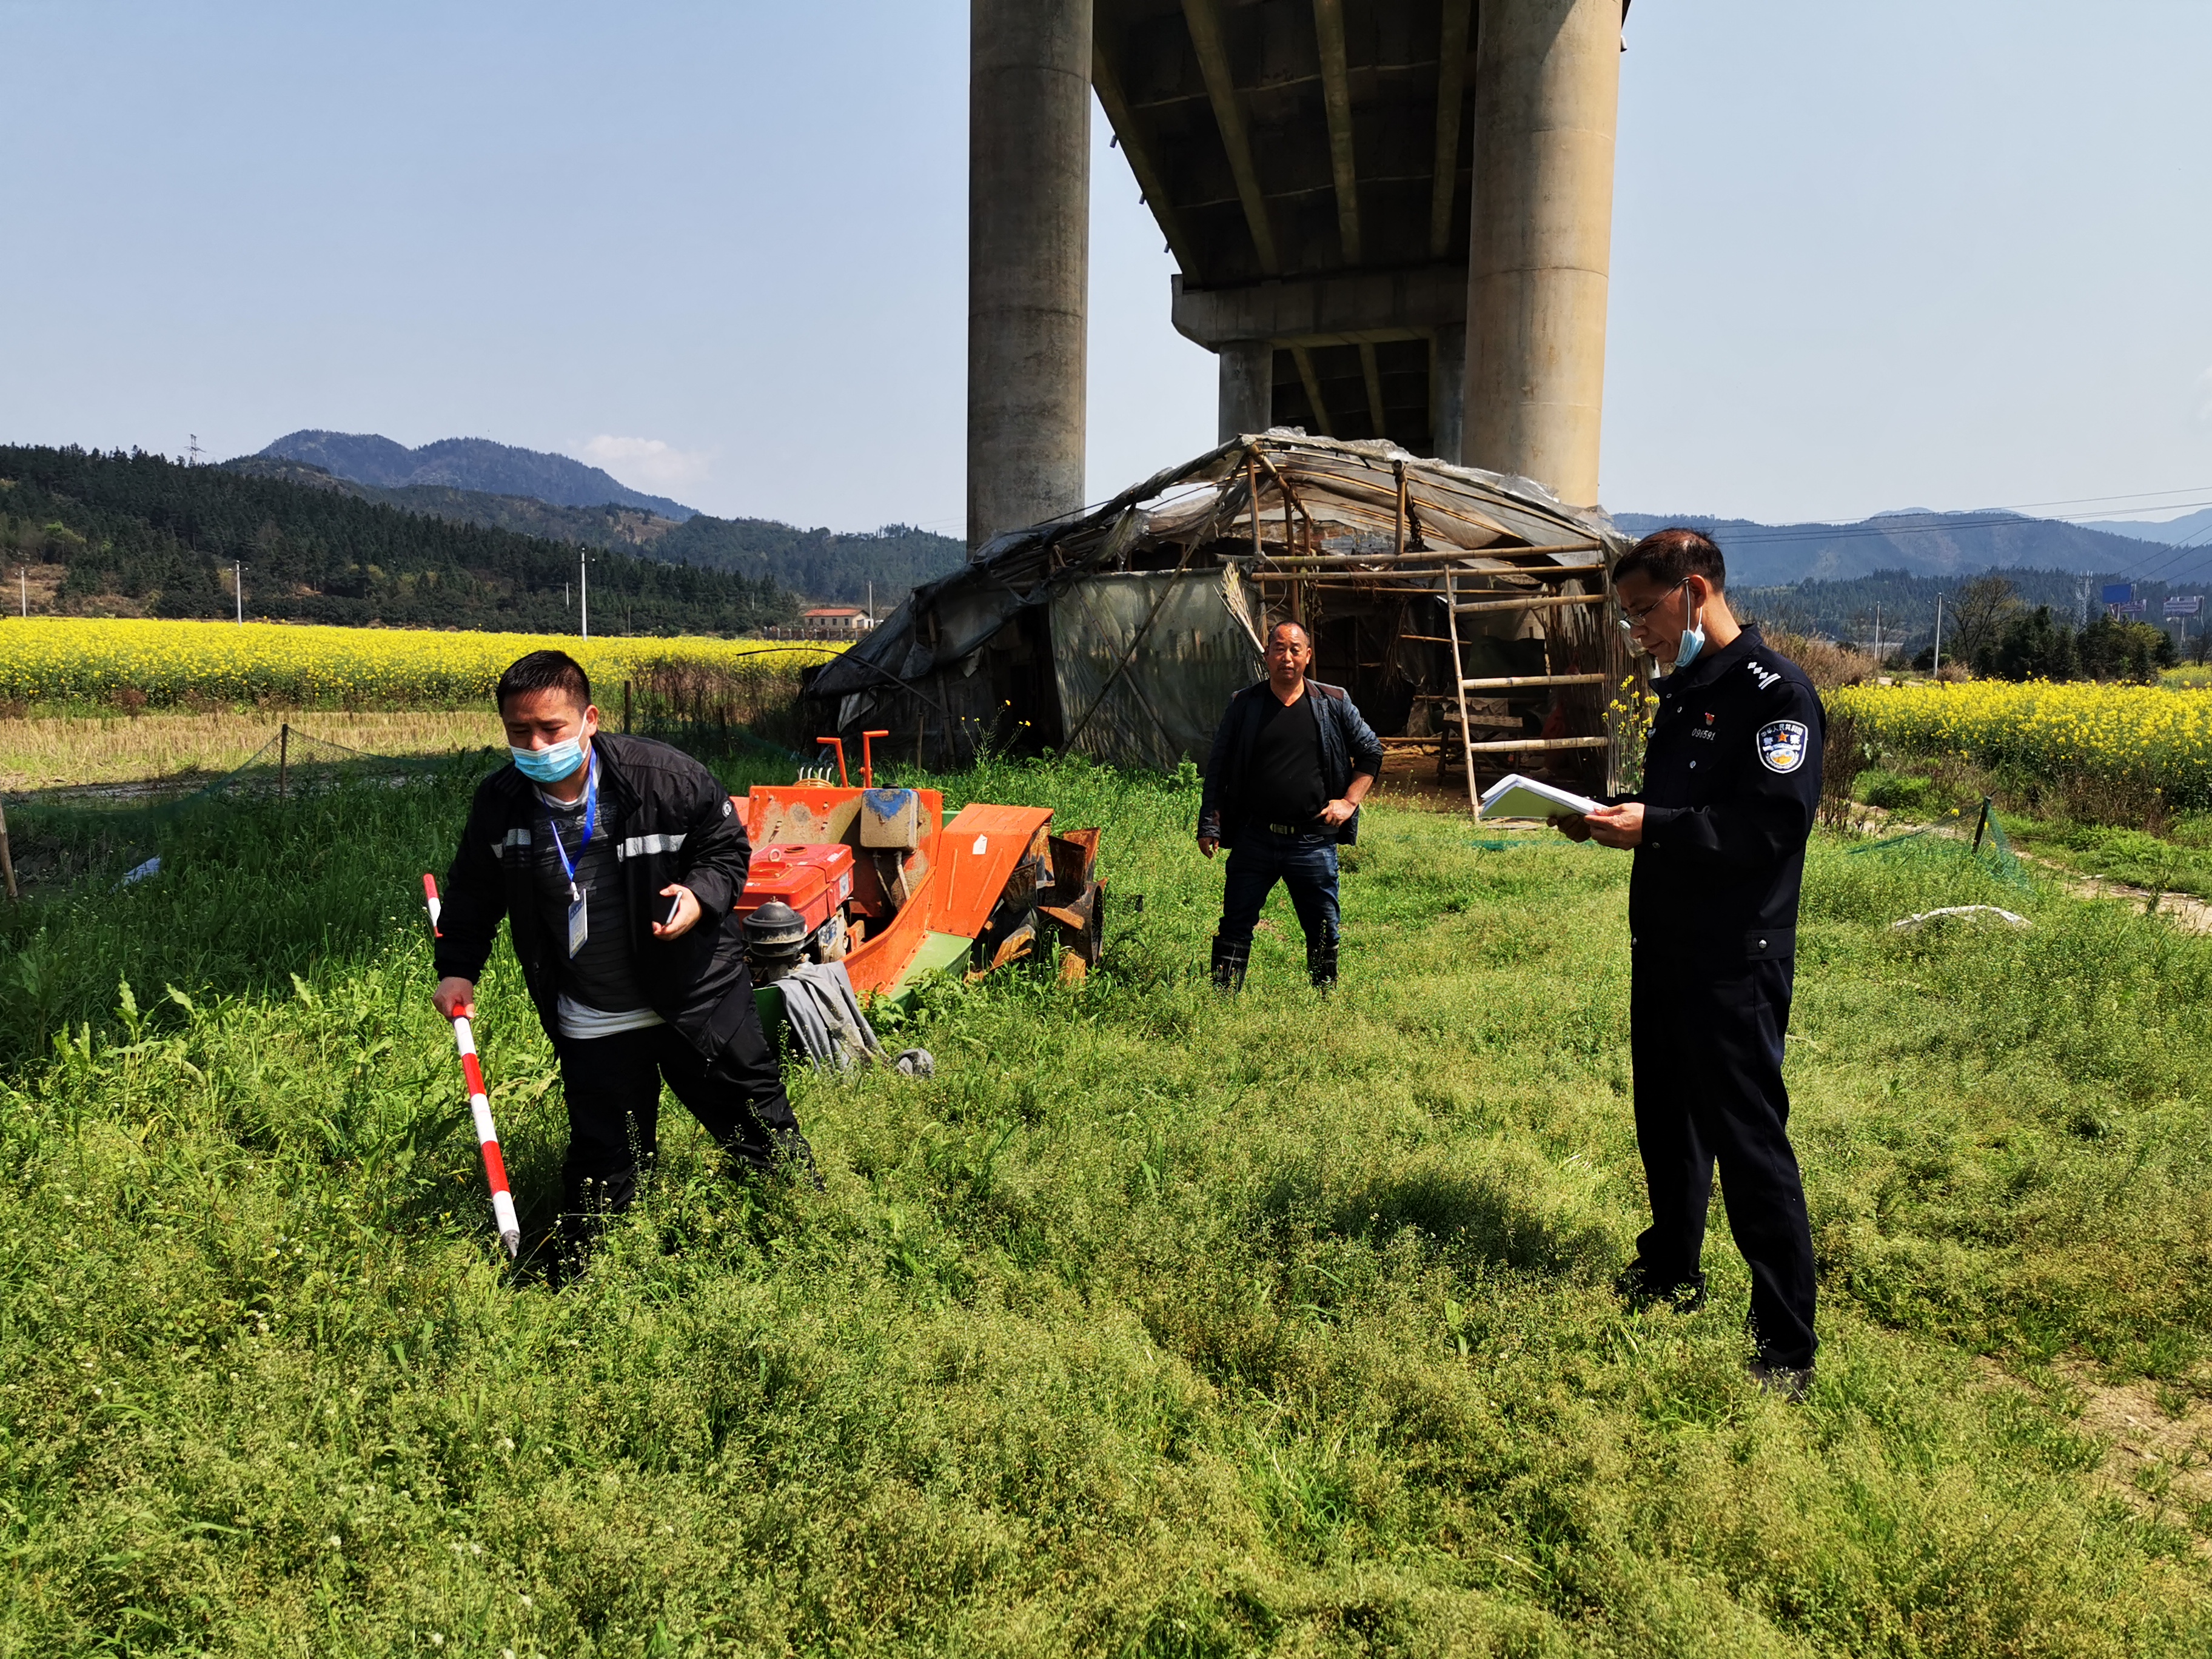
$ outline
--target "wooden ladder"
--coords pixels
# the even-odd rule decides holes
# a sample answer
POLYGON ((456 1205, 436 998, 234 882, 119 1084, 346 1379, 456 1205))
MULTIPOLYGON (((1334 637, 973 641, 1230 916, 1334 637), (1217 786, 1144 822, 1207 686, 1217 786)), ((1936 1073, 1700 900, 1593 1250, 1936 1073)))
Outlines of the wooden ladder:
MULTIPOLYGON (((1455 568, 1448 564, 1443 570, 1445 602, 1464 765, 1471 812, 1480 811, 1474 757, 1607 747, 1612 739, 1607 737, 1514 739, 1474 743, 1467 702, 1468 692, 1606 684, 1607 677, 1602 673, 1467 678, 1463 659, 1459 620, 1462 615, 1517 612, 1605 604, 1605 593, 1586 594, 1540 593, 1497 599, 1461 600, 1455 568)), ((1558 566, 1532 568, 1530 573, 1552 580, 1595 568, 1601 575, 1602 567, 1558 566)))

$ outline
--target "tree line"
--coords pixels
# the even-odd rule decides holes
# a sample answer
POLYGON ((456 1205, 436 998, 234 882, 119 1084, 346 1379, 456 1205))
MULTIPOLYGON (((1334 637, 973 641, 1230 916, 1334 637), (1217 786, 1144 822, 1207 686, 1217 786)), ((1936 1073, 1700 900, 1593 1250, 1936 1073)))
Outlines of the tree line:
MULTIPOLYGON (((2078 629, 2046 604, 2031 607, 2022 602, 2013 582, 1994 574, 1963 583, 1946 604, 1943 660, 1966 665, 1976 676, 2014 681, 2087 679, 2150 684, 2180 659, 2176 641, 2165 629, 2148 623, 2101 615, 2078 629)), ((1936 665, 1933 643, 1913 660, 1923 672, 1936 665)), ((2200 662, 2207 650, 2201 635, 2194 643, 2200 662)))
MULTIPOLYGON (((578 629, 579 547, 571 544, 398 509, 345 494, 138 452, 0 446, 0 558, 64 567, 56 605, 71 614, 98 614, 106 601, 159 617, 234 617, 233 562, 243 562, 246 615, 270 620, 561 633, 578 629)), ((590 614, 596 631, 611 635, 744 634, 795 617, 799 599, 768 573, 727 572, 596 548, 589 553, 590 614)))
POLYGON ((343 493, 415 513, 542 538, 641 553, 650 559, 775 580, 818 602, 862 603, 872 597, 880 612, 899 603, 912 587, 959 569, 967 556, 962 541, 904 524, 890 524, 874 532, 840 532, 757 519, 720 519, 702 513, 680 522, 623 506, 560 507, 533 498, 428 484, 385 488, 338 477, 308 463, 256 455, 222 463, 228 470, 343 493))

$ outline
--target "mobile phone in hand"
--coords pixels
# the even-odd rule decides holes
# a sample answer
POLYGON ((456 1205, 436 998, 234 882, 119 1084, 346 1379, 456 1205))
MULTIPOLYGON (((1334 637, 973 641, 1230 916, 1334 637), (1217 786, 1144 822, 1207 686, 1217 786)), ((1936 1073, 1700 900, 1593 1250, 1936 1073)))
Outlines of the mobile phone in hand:
POLYGON ((684 895, 680 891, 668 899, 665 911, 658 919, 658 925, 665 929, 673 927, 678 920, 684 895))

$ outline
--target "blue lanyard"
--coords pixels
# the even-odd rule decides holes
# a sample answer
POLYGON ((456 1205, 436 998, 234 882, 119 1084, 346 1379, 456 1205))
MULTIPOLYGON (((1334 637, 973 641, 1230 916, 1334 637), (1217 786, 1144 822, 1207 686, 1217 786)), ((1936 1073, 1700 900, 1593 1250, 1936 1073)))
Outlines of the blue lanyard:
MULTIPOLYGON (((577 855, 581 856, 593 834, 596 823, 596 754, 591 758, 587 777, 585 823, 577 855)), ((567 852, 553 815, 549 812, 547 827, 574 897, 576 890, 574 866, 567 852)))

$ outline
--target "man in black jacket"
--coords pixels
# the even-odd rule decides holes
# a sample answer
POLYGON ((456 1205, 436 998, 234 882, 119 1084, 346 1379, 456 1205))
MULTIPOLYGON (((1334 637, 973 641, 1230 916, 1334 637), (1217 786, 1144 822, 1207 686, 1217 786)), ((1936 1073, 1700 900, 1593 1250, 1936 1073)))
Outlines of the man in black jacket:
POLYGON ((1697 1305, 1705 1295, 1701 1249, 1716 1161, 1730 1228, 1752 1273, 1751 1322, 1759 1351, 1753 1374, 1769 1389, 1796 1398, 1809 1385, 1815 1352, 1814 1255, 1802 1179, 1787 1132, 1789 1102, 1781 1069, 1793 991, 1795 935, 1806 846, 1820 799, 1825 723, 1820 701, 1805 674, 1734 617, 1724 596, 1724 563, 1718 546, 1696 530, 1668 528, 1649 535, 1617 564, 1613 580, 1632 640, 1664 665, 1641 791, 1585 817, 1553 820, 1568 835, 1636 853, 1628 904, 1632 948, 1632 1049, 1637 1129, 1653 1218, 1621 1285, 1633 1302, 1697 1305))
POLYGON ((539 650, 511 665, 494 693, 514 757, 479 786, 445 887, 434 1000, 443 1016, 466 1011, 504 915, 527 988, 561 1063, 572 1133, 563 1170, 568 1237, 580 1243, 596 1211, 622 1209, 634 1198, 638 1155, 653 1156, 663 1079, 729 1155, 758 1170, 787 1160, 811 1165, 757 1015, 734 904, 744 884, 750 848, 726 791, 698 762, 655 740, 601 733, 585 671, 563 652, 539 650))
POLYGON ((1314 652, 1305 629, 1297 622, 1282 622, 1271 629, 1266 655, 1269 678, 1235 694, 1218 730, 1206 767, 1197 836, 1199 848, 1209 860, 1223 846, 1232 849, 1225 877, 1224 911, 1212 949, 1212 972, 1217 987, 1233 992, 1243 983, 1255 926, 1277 880, 1287 886, 1306 939, 1310 976, 1314 986, 1327 990, 1336 979, 1339 943, 1338 846, 1357 842, 1358 806, 1382 769, 1382 746, 1343 689, 1305 678, 1314 652))

